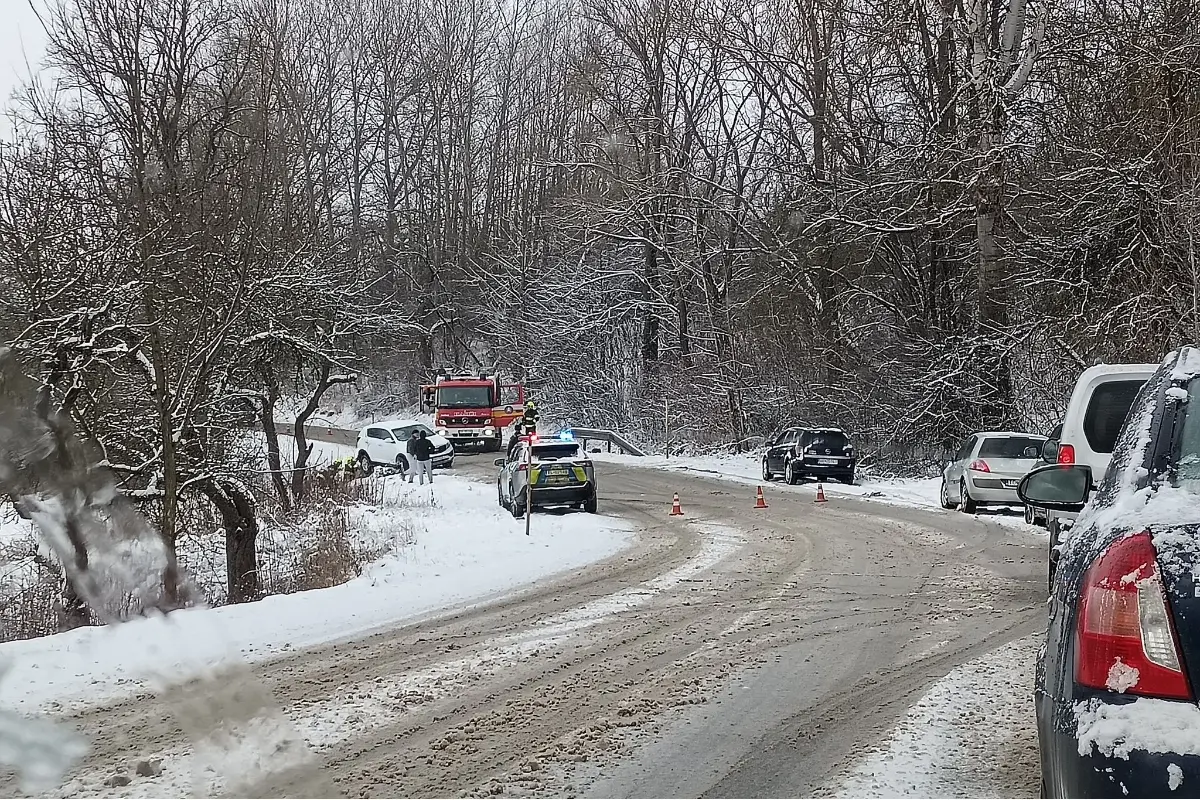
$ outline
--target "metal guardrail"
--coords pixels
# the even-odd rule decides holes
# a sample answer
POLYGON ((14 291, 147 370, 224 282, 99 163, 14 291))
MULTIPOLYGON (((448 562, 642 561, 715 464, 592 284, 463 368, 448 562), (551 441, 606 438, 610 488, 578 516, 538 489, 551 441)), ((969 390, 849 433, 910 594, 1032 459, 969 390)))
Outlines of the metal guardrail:
POLYGON ((616 431, 582 428, 568 428, 567 431, 577 440, 581 440, 586 450, 588 441, 593 440, 607 442, 610 453, 614 444, 624 453, 644 458, 647 454, 616 431))

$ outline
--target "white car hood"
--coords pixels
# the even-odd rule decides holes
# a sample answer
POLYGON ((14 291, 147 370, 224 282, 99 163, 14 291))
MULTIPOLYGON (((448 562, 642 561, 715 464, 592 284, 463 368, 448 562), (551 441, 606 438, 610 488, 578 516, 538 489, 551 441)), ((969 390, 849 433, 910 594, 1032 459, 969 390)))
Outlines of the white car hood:
POLYGON ((448 439, 438 434, 434 434, 427 437, 433 446, 435 450, 441 449, 442 448, 450 443, 448 439))

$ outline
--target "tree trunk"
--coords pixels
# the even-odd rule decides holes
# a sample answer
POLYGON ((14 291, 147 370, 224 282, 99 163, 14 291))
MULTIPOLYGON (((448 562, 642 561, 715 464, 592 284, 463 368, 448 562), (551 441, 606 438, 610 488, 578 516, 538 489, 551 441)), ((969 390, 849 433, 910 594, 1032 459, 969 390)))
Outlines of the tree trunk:
POLYGON ((305 485, 308 462, 314 446, 307 440, 305 429, 307 422, 317 410, 324 395, 331 387, 340 383, 351 383, 357 378, 353 375, 345 375, 331 376, 331 364, 325 360, 318 368, 316 387, 305 406, 297 416, 294 427, 294 433, 297 449, 297 454, 291 478, 291 489, 293 501, 293 508, 301 508, 305 495, 305 485))
POLYGON ((214 503, 221 515, 226 537, 226 551, 228 598, 229 603, 251 602, 261 597, 257 556, 257 544, 258 528, 253 500, 235 484, 227 482, 206 482, 203 493, 214 503))
POLYGON ((260 411, 260 420, 266 440, 267 460, 273 486, 285 513, 293 509, 292 500, 287 484, 283 476, 281 456, 277 429, 274 418, 274 410, 277 398, 276 393, 272 392, 263 399, 260 411))
POLYGON ((76 629, 89 625, 90 617, 86 603, 81 597, 71 580, 64 578, 62 596, 62 601, 59 613, 58 631, 62 632, 76 629))
POLYGON ((659 360, 659 335, 660 325, 656 305, 656 290, 658 286, 658 250, 652 238, 655 234, 653 225, 647 224, 646 241, 644 248, 644 273, 642 335, 642 344, 641 351, 643 366, 648 369, 659 360))

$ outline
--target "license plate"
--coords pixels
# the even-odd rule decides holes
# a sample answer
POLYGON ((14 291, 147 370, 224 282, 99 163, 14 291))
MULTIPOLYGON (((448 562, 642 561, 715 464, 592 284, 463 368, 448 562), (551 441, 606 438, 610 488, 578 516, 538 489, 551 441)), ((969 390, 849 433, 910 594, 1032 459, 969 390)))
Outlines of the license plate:
POLYGON ((547 483, 552 484, 561 484, 570 483, 570 471, 559 468, 560 469, 552 469, 547 471, 547 483))
POLYGON ((1013 489, 1017 488, 1017 481, 1013 480, 1004 480, 1003 483, 1003 487, 1009 489, 1013 489))
POLYGON ((837 459, 819 459, 818 462, 819 465, 836 465, 839 463, 837 459))

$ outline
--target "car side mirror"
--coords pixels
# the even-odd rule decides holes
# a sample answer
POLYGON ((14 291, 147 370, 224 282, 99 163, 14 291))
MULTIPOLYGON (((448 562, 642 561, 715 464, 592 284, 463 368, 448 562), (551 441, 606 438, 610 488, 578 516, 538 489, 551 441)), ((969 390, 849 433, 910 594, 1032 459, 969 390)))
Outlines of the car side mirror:
POLYGON ((1041 449, 1041 459, 1049 464, 1057 463, 1059 448, 1059 441, 1051 439, 1044 442, 1041 449))
POLYGON ((1023 503, 1041 508, 1071 512, 1079 511, 1086 504, 1090 491, 1092 479, 1092 472, 1090 466, 1079 464, 1050 464, 1034 470, 1023 477, 1017 486, 1017 493, 1023 503))
POLYGON ((1026 447, 1023 452, 1023 456, 1028 459, 1036 459, 1039 457, 1040 451, 1038 447, 1034 446, 1026 447))
POLYGON ((494 466, 505 466, 506 460, 502 458, 498 458, 494 460, 494 466))

